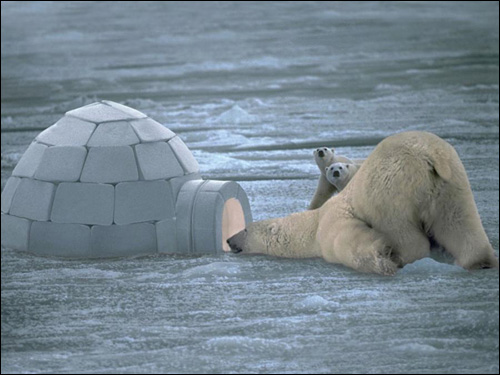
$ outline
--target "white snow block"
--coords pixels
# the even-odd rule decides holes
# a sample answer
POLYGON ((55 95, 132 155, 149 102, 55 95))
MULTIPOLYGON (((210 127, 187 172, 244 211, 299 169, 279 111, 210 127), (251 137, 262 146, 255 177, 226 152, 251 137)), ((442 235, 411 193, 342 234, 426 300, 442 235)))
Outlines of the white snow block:
POLYGON ((165 141, 171 139, 176 135, 172 131, 155 121, 150 118, 136 120, 130 122, 142 142, 150 142, 165 141))
POLYGON ((184 171, 182 167, 179 163, 175 155, 169 145, 165 142, 156 142, 152 143, 148 143, 140 144, 135 147, 138 161, 139 168, 145 180, 167 179, 184 175, 184 171))
POLYGON ((160 253, 177 254, 178 252, 177 244, 176 227, 175 218, 167 218, 167 219, 160 221, 156 223, 156 229, 158 252, 160 253))
POLYGON ((169 180, 171 187, 174 199, 175 202, 177 199, 178 194, 184 184, 189 181, 196 180, 202 180, 201 174, 197 173, 192 173, 194 174, 190 174, 179 177, 173 178, 169 180))
POLYGON ((164 219, 168 217, 174 217, 175 213, 171 190, 169 184, 165 181, 141 181, 137 182, 127 182, 116 185, 115 192, 115 210, 114 223, 121 225, 149 221, 155 221, 164 219))
POLYGON ((236 199, 238 200, 242 207, 244 214, 245 221, 246 225, 248 225, 253 222, 253 218, 251 210, 251 208, 248 197, 246 193, 242 187, 238 185, 239 189, 238 188, 238 193, 236 199))
POLYGON ((65 116, 59 120, 56 124, 48 128, 37 136, 36 140, 45 144, 51 145, 68 146, 85 146, 97 126, 93 123, 74 118, 65 116))
POLYGON ((6 248, 9 248, 19 250, 26 251, 28 250, 29 236, 30 231, 31 221, 13 216, 1 214, 1 245, 6 248))
POLYGON ((66 112, 66 116, 76 117, 80 119, 98 124, 99 123, 132 119, 135 119, 136 117, 103 103, 95 103, 79 108, 66 112))
POLYGON ((203 185, 202 191, 207 192, 212 192, 221 194, 224 200, 231 198, 237 197, 239 186, 236 182, 232 181, 207 180, 206 184, 203 185))
POLYGON ((191 152, 182 140, 177 136, 168 142, 172 148, 178 159, 184 169, 186 174, 199 172, 199 167, 198 163, 194 157, 191 152))
POLYGON ((16 216, 34 220, 43 221, 49 220, 52 204, 53 197, 55 189, 55 185, 51 183, 28 179, 22 179, 18 187, 10 208, 10 214, 16 216))
POLYGON ((114 189, 113 185, 84 183, 61 183, 58 187, 55 196, 52 210, 51 221, 59 223, 73 223, 93 225, 110 225, 113 223, 114 211, 114 189))
POLYGON ((1 194, 1 212, 6 213, 8 213, 10 209, 13 198, 18 187, 21 181, 21 179, 16 177, 13 177, 9 178, 1 194))
POLYGON ((192 234, 192 218, 191 214, 196 196, 198 191, 206 181, 200 180, 193 180, 185 183, 182 187, 177 197, 176 206, 176 226, 177 232, 178 250, 183 253, 190 253, 194 252, 194 240, 192 234))
POLYGON ((36 179, 47 181, 78 181, 80 177, 87 153, 87 149, 85 147, 77 146, 54 146, 46 149, 43 155, 42 160, 37 169, 35 176, 36 179))
POLYGON ((111 101, 105 100, 101 102, 104 103, 129 115, 133 117, 138 119, 142 118, 146 118, 147 116, 143 113, 130 107, 111 101))
POLYGON ((29 251, 39 255, 52 256, 56 256, 68 258, 87 258, 91 255, 90 248, 91 237, 90 232, 90 227, 84 225, 74 224, 64 224, 48 222, 33 222, 31 228, 29 246, 29 251))
POLYGON ((138 255, 144 255, 157 253, 156 233, 154 224, 144 223, 139 224, 125 225, 97 226, 92 227, 91 234, 91 240, 92 246, 91 256, 96 258, 103 257, 116 257, 138 255))
POLYGON ((130 146, 120 146, 118 147, 95 147, 90 149, 83 170, 81 177, 81 182, 106 183, 116 183, 124 181, 136 181, 139 177, 134 152, 130 146))
POLYGON ((101 147, 134 145, 140 143, 139 139, 129 123, 126 121, 117 121, 115 122, 108 122, 99 125, 88 142, 88 147, 101 147))
POLYGON ((192 251, 194 253, 200 254, 205 253, 217 253, 222 247, 221 229, 222 227, 222 215, 224 204, 224 200, 219 193, 201 191, 198 194, 193 211, 192 223, 194 235, 193 236, 194 241, 192 251))
POLYGON ((35 174, 38 167, 42 159, 44 153, 47 148, 47 146, 34 142, 28 147, 28 148, 12 172, 12 176, 25 177, 32 178, 35 174))

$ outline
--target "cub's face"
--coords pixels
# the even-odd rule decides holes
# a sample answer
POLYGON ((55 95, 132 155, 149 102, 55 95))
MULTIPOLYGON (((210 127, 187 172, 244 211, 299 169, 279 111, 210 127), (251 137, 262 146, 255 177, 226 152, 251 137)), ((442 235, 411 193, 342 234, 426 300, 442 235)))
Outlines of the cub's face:
POLYGON ((337 162, 325 168, 325 175, 328 181, 337 188, 338 191, 341 191, 346 186, 353 176, 356 171, 355 165, 344 163, 337 162))
POLYGON ((335 155, 335 151, 334 148, 321 147, 321 148, 316 149, 313 153, 315 161, 320 170, 322 174, 324 174, 325 168, 333 163, 335 155))

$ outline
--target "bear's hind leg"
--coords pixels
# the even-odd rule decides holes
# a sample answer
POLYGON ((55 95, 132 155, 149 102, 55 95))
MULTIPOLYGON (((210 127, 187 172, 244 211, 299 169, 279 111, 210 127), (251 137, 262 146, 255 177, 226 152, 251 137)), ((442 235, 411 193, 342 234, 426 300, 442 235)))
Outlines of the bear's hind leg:
POLYGON ((495 255, 492 247, 484 230, 470 189, 466 190, 449 190, 442 194, 440 209, 435 218, 431 227, 431 231, 432 235, 441 246, 454 257, 456 264, 467 269, 494 268, 498 268, 498 260, 495 255))
POLYGON ((394 275, 399 267, 399 258, 394 251, 393 247, 381 233, 375 230, 360 220, 352 219, 335 229, 335 233, 328 233, 326 241, 320 240, 321 244, 326 243, 327 245, 322 247, 323 258, 330 262, 343 264, 356 270, 390 276, 394 275))

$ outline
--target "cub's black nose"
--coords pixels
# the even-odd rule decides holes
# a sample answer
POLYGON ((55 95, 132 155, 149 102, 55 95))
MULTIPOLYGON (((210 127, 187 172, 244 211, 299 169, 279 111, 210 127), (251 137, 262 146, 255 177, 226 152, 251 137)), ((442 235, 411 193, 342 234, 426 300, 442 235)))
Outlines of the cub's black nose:
POLYGON ((333 174, 334 177, 340 177, 340 172, 338 171, 334 171, 333 174))
POLYGON ((319 150, 318 153, 319 157, 323 157, 324 155, 324 151, 323 150, 319 150))

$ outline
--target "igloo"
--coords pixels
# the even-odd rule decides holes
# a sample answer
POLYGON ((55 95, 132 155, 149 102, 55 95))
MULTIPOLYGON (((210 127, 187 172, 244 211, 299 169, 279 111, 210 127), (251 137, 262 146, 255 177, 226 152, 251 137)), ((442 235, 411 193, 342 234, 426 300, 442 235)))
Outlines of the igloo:
POLYGON ((229 250, 225 240, 253 221, 247 195, 238 183, 230 181, 203 180, 199 172, 199 165, 184 142, 170 130, 135 109, 110 101, 101 101, 68 112, 55 124, 38 135, 17 164, 1 195, 1 243, 4 247, 31 252, 35 254, 73 258, 95 258, 162 253, 185 254, 215 253, 229 250))

